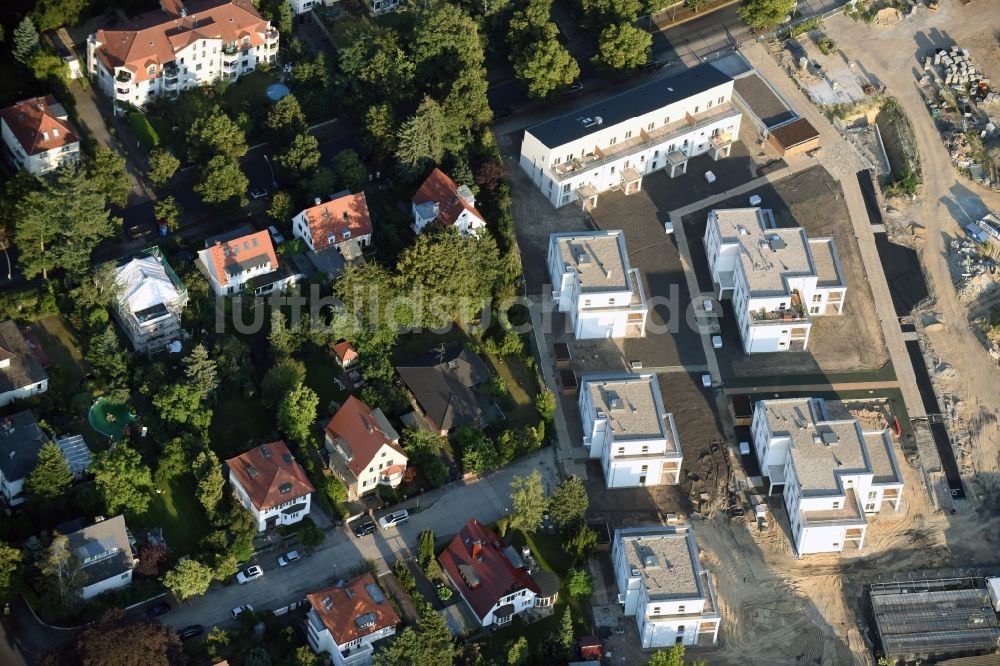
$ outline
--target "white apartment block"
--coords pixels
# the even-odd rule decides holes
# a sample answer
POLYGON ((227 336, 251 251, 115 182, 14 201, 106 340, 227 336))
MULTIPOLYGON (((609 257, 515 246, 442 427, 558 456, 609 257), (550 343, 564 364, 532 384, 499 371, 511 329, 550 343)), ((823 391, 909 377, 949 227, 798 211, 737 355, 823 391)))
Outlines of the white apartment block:
POLYGON ((694 533, 688 524, 679 525, 616 529, 612 546, 612 561, 624 615, 635 617, 643 648, 667 648, 679 643, 686 645, 713 645, 717 643, 720 618, 716 597, 710 574, 701 568, 694 533))
POLYGON ((21 101, 0 111, 0 135, 16 168, 23 169, 37 177, 45 175, 66 164, 76 164, 79 160, 80 150, 79 137, 69 122, 65 108, 51 94, 21 101))
POLYGON ((607 487, 614 488, 678 484, 683 456, 673 416, 665 412, 656 376, 651 373, 642 374, 620 373, 603 375, 586 375, 581 380, 579 402, 584 434, 583 445, 588 448, 590 459, 600 459, 607 487))
POLYGON ((575 339, 644 337, 648 308, 638 269, 631 268, 622 231, 578 232, 551 234, 547 259, 553 296, 559 312, 568 312, 575 339))
POLYGON ((307 613, 307 639, 313 651, 326 657, 325 663, 335 666, 370 666, 377 641, 394 636, 400 619, 371 574, 367 573, 348 580, 340 580, 335 585, 306 595, 311 608, 307 613))
POLYGON ((279 33, 257 11, 250 0, 160 0, 160 9, 151 11, 111 27, 102 28, 87 39, 87 66, 91 77, 105 94, 116 102, 116 109, 128 105, 140 107, 157 96, 174 95, 185 89, 212 83, 221 79, 233 81, 257 68, 260 63, 277 63, 279 33))
POLYGON ((521 145, 520 165, 550 202, 557 208, 577 201, 587 211, 597 205, 598 194, 618 187, 627 195, 641 190, 642 177, 656 171, 666 170, 671 177, 686 173, 689 158, 708 153, 716 160, 729 156, 733 141, 739 136, 741 113, 732 103, 733 79, 709 64, 703 64, 670 78, 648 84, 563 116, 546 121, 527 129, 521 145))
POLYGON ((904 485, 888 430, 865 431, 840 402, 828 402, 818 398, 792 398, 756 402, 752 424, 752 437, 762 472, 769 482, 769 495, 780 491, 790 520, 793 543, 798 554, 842 551, 847 544, 863 548, 867 527, 867 516, 881 511, 887 503, 894 511, 899 509, 904 485))
POLYGON ((758 208, 712 210, 709 214, 704 240, 711 275, 719 297, 732 300, 746 354, 786 351, 802 351, 807 349, 813 316, 842 314, 847 287, 834 240, 830 238, 809 238, 803 228, 778 228, 771 210, 758 208))

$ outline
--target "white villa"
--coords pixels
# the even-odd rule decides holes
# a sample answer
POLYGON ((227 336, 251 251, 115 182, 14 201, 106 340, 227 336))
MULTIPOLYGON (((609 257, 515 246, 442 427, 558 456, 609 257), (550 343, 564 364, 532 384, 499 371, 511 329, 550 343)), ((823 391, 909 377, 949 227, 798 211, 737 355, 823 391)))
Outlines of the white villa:
POLYGON ((618 602, 623 605, 624 616, 635 616, 642 648, 667 648, 679 643, 686 645, 713 645, 717 643, 720 619, 717 601, 710 574, 701 568, 694 533, 689 524, 616 529, 612 546, 612 561, 619 593, 618 602))
POLYGON ((813 316, 842 314, 847 287, 834 240, 830 238, 810 238, 801 227, 777 228, 771 210, 758 208, 710 211, 704 241, 710 270, 719 298, 731 298, 736 314, 744 349, 747 354, 786 351, 802 351, 807 349, 813 316))
POLYGON ((459 185, 440 169, 434 168, 411 199, 414 222, 412 228, 415 233, 421 233, 428 224, 435 223, 444 228, 454 228, 463 236, 472 235, 477 236, 486 225, 485 220, 475 207, 475 198, 467 185, 459 185))
POLYGON ((261 294, 283 289, 287 285, 295 281, 295 271, 279 271, 280 265, 268 230, 252 232, 247 228, 206 241, 206 248, 198 252, 197 266, 208 280, 214 293, 220 296, 242 293, 248 284, 254 285, 253 293, 261 294))
POLYGON ((630 266, 622 230, 601 232, 576 232, 551 234, 547 260, 554 299, 560 312, 567 312, 576 339, 643 337, 648 313, 646 298, 638 270, 630 266))
POLYGON ((50 94, 45 96, 22 100, 0 112, 0 134, 16 168, 25 170, 37 177, 50 173, 62 165, 79 162, 80 148, 79 137, 69 121, 66 109, 50 94))
POLYGON ((152 353, 160 350, 181 337, 181 314, 187 301, 187 290, 155 245, 119 265, 115 273, 117 299, 112 310, 137 353, 152 353))
POLYGON ((867 526, 867 515, 877 513, 887 504, 894 510, 899 510, 904 485, 888 430, 865 431, 839 402, 828 402, 820 398, 789 398, 756 402, 752 424, 752 437, 762 472, 770 486, 769 493, 781 492, 790 520, 794 546, 799 554, 842 551, 848 543, 863 549, 867 526))
POLYGON ((336 666, 369 666, 372 662, 375 642, 394 635, 400 619, 371 574, 367 573, 307 595, 307 599, 311 607, 307 614, 307 636, 310 647, 318 654, 325 654, 329 657, 327 663, 336 666))
POLYGON ((401 482, 407 467, 408 460, 399 443, 399 436, 380 408, 372 409, 365 403, 351 394, 324 428, 325 447, 329 454, 329 467, 347 486, 349 498, 353 499, 376 491, 379 486, 397 487, 401 482))
POLYGON ((250 0, 160 0, 160 8, 96 31, 87 40, 87 65, 89 74, 99 88, 121 108, 129 105, 140 107, 155 97, 176 94, 183 90, 212 83, 221 79, 232 81, 256 69, 258 63, 276 63, 280 34, 258 12, 250 0))
POLYGON ((49 382, 47 373, 27 340, 16 323, 12 320, 0 322, 0 407, 8 405, 13 401, 39 395, 47 391, 49 382))
POLYGON ((583 445, 589 449, 589 458, 601 460, 607 487, 614 488, 678 484, 683 456, 673 416, 665 412, 655 374, 620 373, 603 375, 585 375, 580 381, 579 402, 584 435, 583 445))
POLYGON ((100 519, 94 524, 75 532, 67 534, 68 546, 76 557, 79 567, 78 576, 80 583, 80 591, 82 599, 89 599, 105 592, 131 585, 133 569, 138 563, 133 553, 125 520, 121 514, 112 518, 100 519))
POLYGON ((299 522, 309 514, 311 505, 311 495, 315 491, 302 468, 294 459, 286 444, 281 440, 258 446, 226 461, 229 472, 229 480, 237 500, 254 515, 260 532, 281 525, 289 525, 299 522))
POLYGON ((553 206, 560 207, 577 201, 587 210, 596 206, 599 193, 620 188, 627 196, 640 190, 643 176, 664 169, 672 177, 686 172, 689 158, 708 153, 716 160, 729 156, 733 141, 739 136, 741 113, 732 103, 734 80, 710 64, 703 64, 667 79, 656 81, 563 116, 548 120, 526 129, 520 152, 520 165, 553 206))

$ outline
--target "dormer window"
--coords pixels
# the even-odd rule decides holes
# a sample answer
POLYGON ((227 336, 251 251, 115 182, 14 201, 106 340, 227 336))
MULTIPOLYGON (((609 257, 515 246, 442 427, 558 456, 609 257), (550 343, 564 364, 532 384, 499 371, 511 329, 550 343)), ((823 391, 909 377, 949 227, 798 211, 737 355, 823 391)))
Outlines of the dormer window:
POLYGON ((342 233, 342 235, 345 240, 351 238, 351 233, 350 229, 344 229, 342 233))
POLYGON ((52 133, 53 131, 53 137, 59 138, 59 132, 58 128, 53 128, 52 133))
POLYGON ((156 72, 156 68, 155 65, 151 65, 147 67, 147 75, 152 76, 154 76, 156 72))
POLYGON ((283 495, 288 494, 292 491, 292 483, 284 483, 279 486, 279 493, 283 495))

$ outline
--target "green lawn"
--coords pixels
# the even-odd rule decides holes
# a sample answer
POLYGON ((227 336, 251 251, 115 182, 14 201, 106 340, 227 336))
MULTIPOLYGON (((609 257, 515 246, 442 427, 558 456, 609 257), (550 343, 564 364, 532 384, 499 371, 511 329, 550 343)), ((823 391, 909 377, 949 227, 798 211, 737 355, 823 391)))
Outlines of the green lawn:
POLYGON ((223 459, 233 456, 242 451, 250 440, 258 442, 274 434, 274 422, 272 416, 255 400, 246 398, 241 395, 231 395, 223 398, 215 408, 209 434, 211 445, 214 451, 223 459))
POLYGON ((173 479, 164 487, 158 489, 163 491, 155 495, 147 512, 140 518, 129 521, 134 532, 159 527, 163 529, 172 557, 195 553, 198 549, 198 542, 210 530, 204 508, 197 500, 194 494, 193 480, 188 474, 173 479))
POLYGON ((318 413, 322 417, 327 415, 327 407, 332 400, 342 404, 350 394, 346 390, 337 384, 337 380, 341 377, 342 373, 332 354, 315 346, 309 345, 300 357, 306 368, 306 383, 319 397, 318 413))
POLYGON ((143 144, 147 150, 151 150, 159 145, 160 139, 157 132, 152 125, 146 115, 139 111, 133 111, 128 114, 129 124, 139 139, 143 144))
POLYGON ((538 388, 536 381, 535 373, 527 367, 523 356, 511 356, 501 357, 487 354, 492 368, 504 381, 515 407, 505 409, 506 421, 510 427, 536 426, 540 419, 535 404, 538 388))
POLYGON ((34 323, 33 328, 53 365, 60 367, 64 376, 77 382, 84 376, 83 358, 81 351, 82 345, 74 333, 70 331, 67 324, 61 317, 54 316, 44 318, 34 323))
POLYGON ((278 77, 271 72, 255 71, 242 77, 235 83, 229 86, 223 96, 222 105, 234 118, 242 111, 254 116, 253 110, 270 106, 271 102, 266 96, 266 89, 270 85, 279 81, 278 77))

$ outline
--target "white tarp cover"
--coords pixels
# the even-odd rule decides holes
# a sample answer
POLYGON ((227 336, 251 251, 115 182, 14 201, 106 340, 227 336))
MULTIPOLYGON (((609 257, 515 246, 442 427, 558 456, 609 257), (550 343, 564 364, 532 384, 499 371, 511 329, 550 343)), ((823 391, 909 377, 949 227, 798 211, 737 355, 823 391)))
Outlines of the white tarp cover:
POLYGON ((162 264, 154 257, 135 258, 117 269, 116 282, 122 287, 121 302, 127 303, 129 312, 135 313, 160 304, 169 305, 178 299, 178 292, 162 264))

